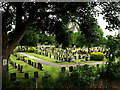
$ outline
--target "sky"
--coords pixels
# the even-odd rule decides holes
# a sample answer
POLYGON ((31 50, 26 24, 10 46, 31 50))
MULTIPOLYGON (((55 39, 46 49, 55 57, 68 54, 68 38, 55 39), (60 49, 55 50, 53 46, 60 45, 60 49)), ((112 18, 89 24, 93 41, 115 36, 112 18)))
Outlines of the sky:
POLYGON ((104 37, 106 37, 106 35, 115 35, 115 31, 117 36, 118 33, 118 30, 112 31, 112 32, 108 30, 105 29, 105 27, 109 24, 104 20, 103 19, 103 15, 99 15, 99 17, 96 17, 96 18, 98 22, 98 24, 103 31, 104 33, 104 37))
MULTIPOLYGON (((115 31, 117 36, 118 33, 118 30, 110 31, 106 29, 105 29, 108 24, 104 19, 103 21, 103 15, 99 14, 99 17, 96 17, 98 24, 103 31, 104 33, 104 37, 106 37, 106 35, 113 35, 111 36, 115 35, 115 31)), ((94 8, 101 12, 101 9, 100 8, 101 8, 103 8, 99 6, 100 7, 99 9, 98 7, 96 7, 94 8)))

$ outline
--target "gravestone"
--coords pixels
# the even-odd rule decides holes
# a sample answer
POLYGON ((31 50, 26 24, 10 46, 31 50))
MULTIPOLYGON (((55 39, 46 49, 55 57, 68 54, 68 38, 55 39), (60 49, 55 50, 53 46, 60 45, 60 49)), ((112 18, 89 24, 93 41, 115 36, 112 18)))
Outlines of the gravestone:
POLYGON ((21 74, 23 71, 22 72, 23 66, 21 66, 20 71, 21 74))
POLYGON ((65 67, 62 67, 61 70, 61 72, 65 72, 65 67))
POLYGON ((34 67, 36 68, 36 67, 36 61, 34 65, 35 65, 34 67))
POLYGON ((15 68, 17 68, 16 61, 15 63, 15 68))
POLYGON ((51 52, 50 54, 50 59, 51 57, 51 52))
POLYGON ((83 60, 85 57, 86 56, 82 56, 83 60))
POLYGON ((57 55, 57 59, 58 61, 58 57, 57 55))
POLYGON ((33 63, 32 61, 32 65, 33 67, 33 63))
POLYGON ((18 69, 20 72, 20 65, 18 63, 18 69))
POLYGON ((41 56, 41 51, 40 54, 41 56))
POLYGON ((85 60, 88 61, 88 56, 87 57, 86 55, 85 60))
POLYGON ((23 55, 22 59, 24 62, 25 59, 23 55))
POLYGON ((23 74, 25 75, 25 79, 29 79, 29 73, 28 73, 23 74))
POLYGON ((28 60, 28 64, 31 65, 31 60, 28 60))
POLYGON ((74 56, 74 57, 76 61, 76 56, 74 56))
POLYGON ((97 68, 99 68, 99 64, 97 64, 97 68))
POLYGON ((81 55, 79 53, 79 59, 81 59, 81 55))
POLYGON ((34 72, 34 77, 37 78, 38 78, 38 72, 36 72, 38 71, 34 72))
POLYGON ((41 68, 43 68, 41 63, 38 63, 38 67, 40 70, 44 70, 41 68))
POLYGON ((16 73, 11 73, 10 76, 10 80, 15 81, 16 81, 16 73))
POLYGON ((73 70, 73 66, 70 66, 69 68, 69 72, 72 72, 73 70))

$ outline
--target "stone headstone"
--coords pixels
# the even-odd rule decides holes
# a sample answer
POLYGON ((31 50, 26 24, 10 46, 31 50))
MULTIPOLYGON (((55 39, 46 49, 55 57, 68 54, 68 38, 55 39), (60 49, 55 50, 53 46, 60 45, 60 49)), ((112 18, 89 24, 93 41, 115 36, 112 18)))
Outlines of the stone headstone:
POLYGON ((31 60, 28 60, 28 64, 31 65, 31 60))
POLYGON ((80 53, 78 58, 81 59, 81 56, 80 53))
POLYGON ((33 63, 32 61, 32 65, 33 67, 33 63))
POLYGON ((65 72, 65 67, 62 67, 61 70, 61 72, 65 72))
POLYGON ((41 63, 38 63, 38 68, 39 68, 43 65, 41 63))
POLYGON ((20 72, 20 65, 18 63, 18 69, 20 72))
POLYGON ((76 56, 74 56, 74 57, 76 61, 76 56))
POLYGON ((99 68, 99 64, 97 64, 98 69, 99 68))
POLYGON ((29 79, 29 73, 25 73, 25 79, 29 79))
POLYGON ((41 51, 40 54, 41 56, 41 51))
POLYGON ((16 61, 15 63, 15 68, 17 68, 16 61))
POLYGON ((69 72, 72 72, 73 70, 73 66, 70 66, 69 68, 69 72))
POLYGON ((10 80, 15 81, 16 81, 16 73, 11 73, 10 76, 10 80))
POLYGON ((36 72, 38 71, 34 72, 34 77, 37 78, 38 78, 38 72, 36 72))
POLYGON ((21 66, 20 71, 21 74, 23 71, 22 72, 23 66, 21 66))
POLYGON ((36 67, 36 61, 34 65, 35 65, 34 67, 36 68, 36 67))

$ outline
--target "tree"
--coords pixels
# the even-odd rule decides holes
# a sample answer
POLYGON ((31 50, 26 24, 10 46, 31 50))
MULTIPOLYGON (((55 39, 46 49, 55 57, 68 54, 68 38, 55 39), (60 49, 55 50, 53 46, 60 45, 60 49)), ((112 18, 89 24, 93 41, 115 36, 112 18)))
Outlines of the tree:
POLYGON ((25 35, 20 42, 20 46, 37 46, 37 45, 39 41, 39 34, 36 33, 35 30, 34 31, 31 27, 30 29, 25 35))
POLYGON ((78 32, 76 32, 74 36, 75 36, 74 39, 75 44, 77 47, 81 47, 81 48, 85 45, 86 41, 86 37, 85 39, 84 34, 82 35, 78 32))

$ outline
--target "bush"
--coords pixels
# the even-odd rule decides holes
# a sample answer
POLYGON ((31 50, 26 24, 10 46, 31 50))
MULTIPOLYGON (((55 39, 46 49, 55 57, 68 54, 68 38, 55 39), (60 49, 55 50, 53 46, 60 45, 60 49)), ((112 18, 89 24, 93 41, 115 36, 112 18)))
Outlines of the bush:
POLYGON ((92 52, 90 55, 90 60, 100 61, 104 59, 104 54, 100 52, 92 52))
POLYGON ((44 45, 48 45, 48 42, 45 42, 44 45))
POLYGON ((32 52, 36 51, 36 48, 34 47, 30 47, 28 48, 28 52, 34 53, 32 52))

